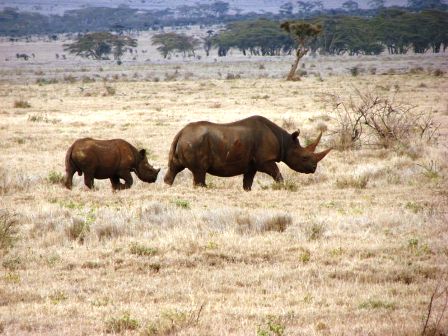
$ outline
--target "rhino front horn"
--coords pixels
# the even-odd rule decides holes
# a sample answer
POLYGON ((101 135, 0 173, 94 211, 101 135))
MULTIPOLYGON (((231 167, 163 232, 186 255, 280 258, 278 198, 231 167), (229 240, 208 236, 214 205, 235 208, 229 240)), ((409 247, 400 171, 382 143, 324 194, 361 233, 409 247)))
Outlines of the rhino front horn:
POLYGON ((317 162, 318 162, 324 158, 332 149, 333 148, 329 148, 329 149, 322 151, 324 152, 316 153, 314 154, 317 160, 317 162))

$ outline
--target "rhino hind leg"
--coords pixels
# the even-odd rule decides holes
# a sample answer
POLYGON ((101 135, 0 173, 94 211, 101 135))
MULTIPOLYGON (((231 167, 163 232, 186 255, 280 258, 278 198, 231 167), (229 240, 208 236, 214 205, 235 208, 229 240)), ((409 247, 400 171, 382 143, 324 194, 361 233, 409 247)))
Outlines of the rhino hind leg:
POLYGON ((198 186, 202 187, 206 187, 205 178, 206 180, 206 172, 201 170, 197 171, 194 171, 193 174, 193 184, 196 188, 198 186))
POLYGON ((66 175, 64 180, 64 184, 67 189, 71 189, 72 188, 72 184, 73 176, 75 173, 76 172, 74 168, 72 167, 67 167, 66 170, 66 175))
POLYGON ((256 170, 250 170, 243 175, 243 189, 246 191, 250 191, 253 183, 254 177, 256 173, 256 170))
POLYGON ((84 171, 84 183, 89 189, 93 189, 94 183, 94 174, 91 172, 84 171))
POLYGON ((177 174, 186 168, 182 167, 173 166, 171 165, 168 169, 168 170, 164 177, 164 182, 169 185, 172 185, 177 174))

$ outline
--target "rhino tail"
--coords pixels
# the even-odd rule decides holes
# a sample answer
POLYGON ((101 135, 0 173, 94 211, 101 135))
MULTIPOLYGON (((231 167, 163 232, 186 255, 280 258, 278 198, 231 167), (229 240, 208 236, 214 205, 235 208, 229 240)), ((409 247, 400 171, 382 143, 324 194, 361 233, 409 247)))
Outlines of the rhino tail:
POLYGON ((177 155, 176 156, 177 145, 182 132, 182 130, 178 132, 173 140, 173 141, 170 148, 169 157, 169 164, 171 163, 175 163, 172 161, 175 160, 177 155))
POLYGON ((65 164, 66 170, 67 171, 71 170, 75 172, 78 172, 78 176, 82 174, 82 172, 76 165, 73 159, 72 158, 72 154, 74 145, 75 144, 71 145, 66 154, 65 160, 65 164))

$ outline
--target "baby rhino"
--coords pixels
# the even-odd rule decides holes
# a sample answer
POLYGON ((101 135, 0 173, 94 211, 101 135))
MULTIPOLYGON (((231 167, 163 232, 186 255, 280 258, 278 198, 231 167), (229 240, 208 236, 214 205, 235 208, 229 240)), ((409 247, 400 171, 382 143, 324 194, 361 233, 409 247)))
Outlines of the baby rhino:
POLYGON ((66 170, 65 185, 70 190, 72 186, 72 179, 75 172, 79 175, 84 174, 84 183, 89 189, 93 188, 94 182, 94 178, 99 179, 105 179, 109 178, 112 184, 113 190, 129 189, 134 182, 130 172, 135 172, 139 179, 145 182, 151 183, 156 181, 160 169, 154 169, 148 162, 145 149, 138 150, 133 146, 124 140, 120 139, 104 140, 97 140, 90 138, 77 139, 68 150, 65 159, 66 170), (120 179, 125 180, 124 184, 120 183, 120 179))

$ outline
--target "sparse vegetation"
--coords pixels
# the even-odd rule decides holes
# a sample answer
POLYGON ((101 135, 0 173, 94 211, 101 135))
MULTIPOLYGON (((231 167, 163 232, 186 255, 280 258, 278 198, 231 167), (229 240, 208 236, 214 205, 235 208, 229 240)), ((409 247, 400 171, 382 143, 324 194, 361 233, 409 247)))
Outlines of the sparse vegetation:
POLYGON ((321 239, 323 237, 325 230, 325 228, 323 224, 315 221, 311 218, 310 221, 305 228, 305 234, 308 240, 312 241, 321 239))
POLYGON ((178 199, 174 201, 174 204, 178 207, 184 209, 189 209, 191 208, 190 203, 188 200, 180 199, 178 199))
POLYGON ((53 171, 52 171, 48 174, 47 179, 47 181, 52 184, 61 184, 64 180, 64 175, 59 172, 53 171))
POLYGON ((106 319, 105 326, 106 332, 113 333, 121 333, 127 330, 136 330, 139 326, 140 325, 139 321, 131 317, 129 312, 126 312, 120 316, 116 317, 112 317, 107 320, 106 319))
POLYGON ((336 179, 336 187, 342 189, 346 188, 365 189, 367 186, 369 181, 369 177, 368 175, 364 175, 354 176, 349 175, 347 176, 340 177, 336 179))
MULTIPOLYGON (((127 54, 120 66, 112 61, 104 63, 102 72, 95 61, 68 56, 66 60, 53 57, 62 43, 41 42, 33 35, 30 42, 5 42, 11 50, 27 47, 37 58, 2 60, 0 95, 5 102, 0 111, 0 207, 17 215, 10 246, 0 251, 0 314, 5 334, 65 334, 178 335, 265 334, 341 335, 350 333, 384 335, 421 335, 430 299, 440 278, 425 336, 446 330, 446 313, 436 328, 443 306, 448 259, 446 219, 446 180, 448 173, 446 158, 446 65, 442 56, 425 54, 344 57, 313 54, 305 61, 309 76, 298 83, 283 81, 284 72, 291 64, 287 57, 260 61, 260 56, 243 58, 236 49, 214 62, 216 50, 210 49, 210 56, 184 62, 182 55, 165 62, 149 44, 152 31, 139 32, 139 49, 127 54), (192 121, 230 122, 252 114, 263 115, 292 132, 301 129, 300 142, 303 147, 322 130, 322 140, 316 152, 333 145, 338 127, 332 107, 320 98, 328 91, 346 101, 358 101, 352 86, 365 93, 373 89, 380 99, 394 97, 395 102, 404 101, 418 111, 434 111, 434 120, 441 123, 437 141, 420 140, 418 131, 405 143, 384 148, 365 126, 361 137, 343 151, 333 150, 319 165, 315 174, 294 173, 283 163, 277 164, 286 182, 278 187, 267 174, 257 173, 251 193, 242 191, 242 175, 231 179, 207 175, 208 188, 193 188, 188 168, 181 172, 170 188, 160 180, 150 185, 134 178, 133 189, 112 193, 109 180, 97 180, 92 191, 83 186, 84 176, 75 175, 72 191, 57 185, 64 171, 64 157, 69 145, 78 137, 125 138, 140 148, 151 150, 150 163, 165 173, 169 146, 179 128, 192 121), (60 82, 41 86, 34 83, 38 77, 55 78, 60 82), (14 108, 14 100, 29 100, 32 109, 14 108), (362 76, 352 77, 348 71, 353 65, 365 70, 362 76), (165 75, 177 71, 176 81, 164 81, 165 75), (408 69, 421 65, 423 72, 410 75, 408 69), (45 54, 51 55, 52 66, 44 66, 45 54), (83 85, 83 74, 96 81, 83 85), (433 73, 439 67, 445 74, 437 78, 433 73), (116 94, 108 95, 106 86, 116 88, 116 94), (241 78, 226 81, 227 72, 241 78), (390 68, 396 69, 393 76, 384 75, 390 68), (321 71, 324 83, 313 77, 321 71), (35 51, 45 45, 46 54, 35 51), (75 76, 75 84, 63 76, 75 76), (377 75, 370 74, 371 67, 377 68, 377 75), (195 75, 186 81, 187 71, 195 75)), ((201 30, 175 30, 200 37, 201 30)))
POLYGON ((143 245, 136 243, 132 243, 129 248, 131 254, 134 254, 140 256, 152 256, 156 254, 157 254, 157 249, 143 245))
POLYGON ((281 336, 285 335, 285 329, 286 329, 284 325, 279 318, 277 318, 273 316, 268 316, 265 321, 263 325, 259 326, 257 329, 257 336, 281 336))
POLYGON ((31 106, 26 100, 22 100, 22 99, 20 100, 16 100, 14 103, 14 107, 17 108, 30 108, 31 106))
POLYGON ((77 217, 72 219, 72 223, 67 227, 66 232, 69 239, 78 241, 82 244, 90 231, 90 222, 86 219, 77 217))
POLYGON ((438 132, 438 126, 433 117, 431 112, 420 112, 416 111, 415 106, 405 103, 396 102, 394 98, 382 97, 374 91, 369 91, 363 92, 359 89, 354 89, 354 95, 347 100, 334 95, 327 96, 334 108, 335 119, 338 125, 338 127, 335 132, 336 137, 334 145, 340 149, 346 149, 355 147, 355 145, 374 145, 386 148, 390 148, 399 145, 403 146, 411 142, 418 140, 429 142, 433 141, 438 132))
POLYGON ((12 247, 17 238, 18 224, 16 215, 9 212, 5 210, 0 210, 0 252, 8 249, 12 247))

